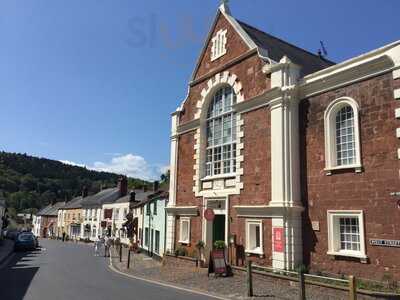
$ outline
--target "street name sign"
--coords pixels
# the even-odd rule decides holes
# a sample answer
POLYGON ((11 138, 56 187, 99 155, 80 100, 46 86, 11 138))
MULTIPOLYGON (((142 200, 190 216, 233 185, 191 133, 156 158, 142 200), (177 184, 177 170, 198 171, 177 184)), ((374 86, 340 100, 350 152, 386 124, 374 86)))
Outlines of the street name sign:
POLYGON ((375 246, 393 247, 395 247, 400 248, 400 240, 395 240, 377 239, 370 239, 370 245, 375 246))

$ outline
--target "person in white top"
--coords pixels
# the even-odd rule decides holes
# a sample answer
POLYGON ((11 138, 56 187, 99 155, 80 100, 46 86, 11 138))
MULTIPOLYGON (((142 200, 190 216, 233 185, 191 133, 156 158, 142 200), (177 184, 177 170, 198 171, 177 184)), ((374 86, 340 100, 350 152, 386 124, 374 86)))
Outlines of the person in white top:
POLYGON ((95 241, 94 244, 94 249, 95 253, 94 256, 99 256, 99 253, 101 245, 101 241, 100 236, 98 236, 95 241))

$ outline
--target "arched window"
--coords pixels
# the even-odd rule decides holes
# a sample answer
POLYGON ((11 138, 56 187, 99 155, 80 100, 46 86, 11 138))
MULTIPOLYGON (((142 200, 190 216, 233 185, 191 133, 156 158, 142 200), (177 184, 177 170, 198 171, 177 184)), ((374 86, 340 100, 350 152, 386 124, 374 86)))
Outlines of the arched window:
POLYGON ((326 169, 329 172, 334 169, 353 168, 359 173, 361 170, 360 146, 359 133, 359 124, 358 113, 359 109, 357 104, 352 98, 341 98, 332 102, 328 107, 325 113, 325 135, 326 169))
POLYGON ((232 88, 228 86, 217 91, 210 104, 207 115, 207 125, 206 129, 207 133, 206 158, 206 166, 205 170, 206 176, 209 176, 225 174, 232 174, 236 172, 236 115, 231 106, 236 103, 236 96, 232 88))

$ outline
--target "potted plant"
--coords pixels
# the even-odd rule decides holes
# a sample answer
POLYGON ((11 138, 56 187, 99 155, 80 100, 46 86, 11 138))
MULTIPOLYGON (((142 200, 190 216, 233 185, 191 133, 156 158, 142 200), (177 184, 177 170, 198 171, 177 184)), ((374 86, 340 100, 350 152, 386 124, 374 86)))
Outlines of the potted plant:
POLYGON ((218 250, 224 250, 226 247, 225 241, 221 240, 218 240, 214 242, 214 248, 218 250))

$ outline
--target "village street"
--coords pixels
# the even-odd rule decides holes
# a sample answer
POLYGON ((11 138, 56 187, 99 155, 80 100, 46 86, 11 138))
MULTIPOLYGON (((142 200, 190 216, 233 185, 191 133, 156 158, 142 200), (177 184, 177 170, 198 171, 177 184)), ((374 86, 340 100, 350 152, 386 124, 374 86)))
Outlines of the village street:
POLYGON ((3 287, 0 291, 0 299, 15 300, 54 300, 86 299, 84 300, 135 299, 208 299, 203 295, 193 294, 186 292, 124 277, 115 273, 108 268, 109 260, 102 257, 94 257, 92 245, 65 243, 49 240, 41 240, 42 251, 17 253, 0 267, 0 276, 3 287))

